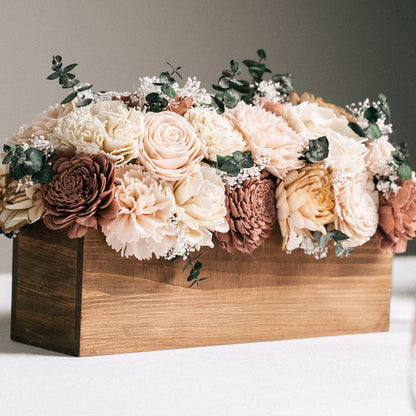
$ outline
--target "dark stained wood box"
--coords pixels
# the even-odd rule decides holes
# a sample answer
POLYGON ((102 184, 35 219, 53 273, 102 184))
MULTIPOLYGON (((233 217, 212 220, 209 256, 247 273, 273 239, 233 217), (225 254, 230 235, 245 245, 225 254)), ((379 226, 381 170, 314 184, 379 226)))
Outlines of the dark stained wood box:
POLYGON ((204 249, 202 275, 210 278, 197 287, 188 288, 189 284, 182 272, 184 262, 180 259, 172 261, 161 260, 141 261, 123 258, 106 245, 104 234, 91 229, 83 239, 69 240, 63 232, 49 231, 41 224, 35 224, 19 234, 14 243, 11 339, 17 341, 77 356, 84 356, 284 339, 371 332, 388 330, 392 257, 379 253, 374 240, 358 249, 347 259, 338 259, 332 253, 325 259, 319 261, 300 252, 282 253, 278 229, 252 256, 240 254, 230 255, 218 247, 204 249))

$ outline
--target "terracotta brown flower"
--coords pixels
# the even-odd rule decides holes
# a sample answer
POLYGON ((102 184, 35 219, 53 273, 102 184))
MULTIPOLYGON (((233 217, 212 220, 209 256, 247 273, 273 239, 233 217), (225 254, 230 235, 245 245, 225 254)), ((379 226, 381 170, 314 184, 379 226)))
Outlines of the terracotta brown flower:
POLYGON ((221 246, 230 253, 238 251, 251 254, 257 248, 262 244, 265 239, 269 237, 276 219, 276 205, 275 194, 276 186, 275 179, 264 171, 260 179, 254 178, 246 180, 241 187, 236 187, 230 191, 229 185, 226 186, 226 202, 227 214, 226 218, 231 229, 226 233, 215 233, 217 239, 221 242, 221 246))
POLYGON ((406 251, 407 241, 416 236, 416 183, 411 179, 404 182, 401 188, 396 194, 391 194, 387 199, 380 194, 379 209, 379 224, 375 236, 378 241, 380 250, 385 253, 402 253, 406 251))
POLYGON ((48 184, 42 185, 42 196, 46 214, 44 218, 45 225, 50 229, 55 230, 68 228, 68 238, 79 238, 85 235, 89 227, 97 229, 97 224, 104 226, 116 217, 118 210, 118 204, 114 197, 115 187, 114 189, 115 169, 114 163, 101 154, 90 156, 82 154, 77 154, 73 151, 67 151, 57 155, 54 159, 52 164, 54 175, 52 182, 48 184))

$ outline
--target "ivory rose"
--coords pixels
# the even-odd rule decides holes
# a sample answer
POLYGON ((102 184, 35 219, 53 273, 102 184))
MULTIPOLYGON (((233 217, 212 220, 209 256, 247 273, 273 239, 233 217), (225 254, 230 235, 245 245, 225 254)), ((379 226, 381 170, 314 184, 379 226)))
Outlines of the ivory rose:
POLYGON ((367 146, 368 152, 365 158, 365 163, 368 171, 374 176, 378 174, 383 175, 388 174, 389 168, 389 164, 393 159, 392 155, 392 151, 394 151, 394 147, 388 140, 388 136, 382 136, 381 138, 367 141, 367 146))
POLYGON ((346 234, 350 238, 342 242, 343 246, 348 247, 357 247, 367 242, 376 232, 379 217, 378 212, 379 203, 378 200, 378 193, 375 189, 372 177, 366 170, 362 170, 347 184, 339 186, 335 186, 335 220, 334 222, 335 228, 346 234))
POLYGON ((109 245, 123 256, 135 256, 138 260, 150 259, 153 255, 157 258, 165 256, 175 245, 177 240, 177 231, 172 221, 176 209, 175 198, 171 186, 163 182, 159 182, 139 165, 130 164, 117 168, 116 173, 116 189, 115 198, 119 205, 119 210, 116 218, 110 223, 103 227, 103 231, 106 236, 106 240, 109 245))
POLYGON ((234 124, 237 129, 241 132, 248 145, 248 149, 252 152, 254 159, 265 166, 266 170, 282 180, 290 170, 302 168, 304 162, 299 159, 306 143, 290 128, 282 117, 278 117, 260 107, 245 104, 244 102, 240 102, 235 108, 227 112, 226 115, 234 124))
POLYGON ((236 151, 245 151, 247 146, 240 132, 234 128, 233 123, 225 117, 208 108, 192 108, 186 113, 185 117, 195 129, 202 146, 204 157, 213 161, 217 160, 216 155, 224 156, 231 155, 236 151))
POLYGON ((283 250, 291 251, 299 247, 303 240, 305 235, 310 236, 311 232, 319 231, 326 235, 325 225, 332 223, 334 219, 334 199, 331 175, 325 167, 321 164, 310 164, 297 171, 290 172, 285 179, 281 181, 276 190, 276 197, 277 215, 279 224, 283 239, 283 250))
POLYGON ((213 247, 212 236, 212 232, 216 231, 221 232, 227 232, 229 228, 226 218, 227 211, 225 205, 225 189, 222 180, 216 173, 215 169, 203 164, 200 170, 175 184, 174 191, 177 207, 177 214, 179 226, 187 243, 198 250, 203 246, 213 247))
POLYGON ((142 135, 144 126, 144 117, 142 113, 134 109, 128 109, 122 102, 114 101, 100 101, 89 106, 77 108, 65 118, 59 120, 57 126, 51 136, 52 141, 57 149, 69 147, 75 149, 79 153, 92 154, 103 153, 118 166, 125 164, 138 156, 138 139, 142 135))
POLYGON ((192 125, 183 117, 175 113, 168 111, 164 111, 159 113, 148 112, 145 116, 145 120, 144 131, 139 140, 139 159, 142 165, 157 178, 169 181, 177 181, 197 171, 203 156, 200 142, 192 125))

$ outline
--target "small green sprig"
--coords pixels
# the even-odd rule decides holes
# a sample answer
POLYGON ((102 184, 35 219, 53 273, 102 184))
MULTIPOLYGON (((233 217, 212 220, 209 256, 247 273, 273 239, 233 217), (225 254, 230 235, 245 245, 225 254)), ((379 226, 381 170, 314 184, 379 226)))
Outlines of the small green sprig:
POLYGON ((88 84, 79 88, 76 87, 80 82, 76 77, 74 73, 70 72, 79 64, 74 63, 63 67, 62 57, 58 55, 54 55, 52 61, 52 67, 51 67, 54 72, 49 75, 46 79, 51 80, 58 79, 59 83, 63 89, 70 89, 74 90, 62 100, 60 104, 65 104, 70 102, 78 97, 79 101, 77 107, 81 107, 89 105, 93 100, 90 98, 83 98, 79 94, 86 91, 91 89, 93 85, 88 84))
POLYGON ((328 140, 326 136, 322 136, 317 139, 313 140, 309 140, 309 146, 303 157, 305 159, 310 163, 318 163, 322 161, 328 157, 329 151, 329 144, 328 140))
POLYGON ((397 174, 403 182, 412 178, 412 171, 411 167, 406 163, 408 163, 409 155, 407 148, 407 143, 404 142, 395 146, 395 150, 392 153, 393 161, 391 164, 396 170, 397 174))
POLYGON ((335 245, 335 253, 337 257, 346 257, 355 250, 352 248, 347 248, 342 245, 342 241, 347 240, 349 237, 344 233, 336 229, 328 230, 327 225, 326 228, 327 230, 326 235, 319 231, 315 231, 312 235, 321 248, 325 248, 330 240, 334 241, 335 245))
MULTIPOLYGON (((178 76, 181 80, 183 79, 179 71, 183 68, 181 67, 175 67, 168 62, 165 63, 171 68, 171 72, 167 71, 163 72, 159 75, 159 81, 152 84, 161 88, 162 93, 171 99, 175 99, 176 95, 176 92, 173 86, 176 82, 175 76, 178 76)), ((164 111, 169 104, 169 101, 164 96, 154 92, 146 95, 146 101, 145 105, 148 110, 152 112, 159 112, 164 111)))
POLYGON ((254 166, 254 160, 253 162, 251 151, 241 152, 242 151, 233 152, 232 156, 222 156, 216 155, 217 158, 216 162, 210 161, 206 161, 207 163, 216 168, 227 173, 228 175, 233 177, 238 176, 243 169, 250 168, 254 166))
POLYGON ((199 254, 193 258, 188 254, 187 256, 186 254, 187 261, 182 270, 184 274, 188 268, 191 267, 191 269, 187 279, 188 282, 192 282, 189 287, 190 288, 194 286, 196 284, 199 288, 201 282, 208 279, 207 277, 199 277, 201 272, 202 267, 202 263, 196 260, 203 254, 201 253, 199 254))
POLYGON ((53 153, 48 155, 43 154, 41 151, 35 148, 29 148, 25 150, 19 145, 13 143, 9 145, 5 144, 3 148, 6 155, 2 162, 4 164, 9 164, 9 173, 12 178, 18 180, 26 176, 30 176, 33 182, 44 184, 52 181, 53 171, 51 164, 49 163, 51 158, 53 157, 53 153))

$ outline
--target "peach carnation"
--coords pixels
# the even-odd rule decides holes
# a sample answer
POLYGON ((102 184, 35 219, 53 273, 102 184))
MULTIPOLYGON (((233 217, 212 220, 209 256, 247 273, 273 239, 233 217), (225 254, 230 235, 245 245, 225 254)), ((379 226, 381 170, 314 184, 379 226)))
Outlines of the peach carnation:
POLYGON ((374 176, 378 174, 384 176, 388 176, 390 171, 389 163, 391 163, 393 159, 392 155, 392 151, 394 151, 394 147, 388 140, 388 136, 382 136, 381 138, 373 140, 369 140, 367 143, 368 154, 365 157, 365 163, 368 171, 374 176))
POLYGON ((141 136, 139 142, 139 159, 142 165, 157 178, 169 181, 175 181, 183 179, 184 177, 197 171, 203 156, 200 142, 192 125, 179 115, 169 111, 163 111, 165 112, 155 113, 150 112, 145 115, 145 125, 144 132, 141 136))
POLYGON ((223 116, 219 115, 213 110, 206 108, 195 108, 188 110, 185 117, 195 129, 202 146, 203 153, 206 158, 213 161, 217 160, 216 155, 224 156, 231 155, 234 151, 245 151, 247 146, 240 132, 234 128, 233 124, 230 120, 223 116))
POLYGON ((245 140, 248 144, 248 149, 251 150, 255 161, 265 166, 265 169, 280 179, 284 178, 290 170, 302 168, 304 162, 299 159, 306 143, 290 128, 282 117, 278 117, 260 107, 245 104, 244 102, 240 102, 235 108, 227 112, 226 115, 234 124, 237 129, 241 132, 245 140))
POLYGON ((346 234, 349 238, 341 243, 346 247, 356 247, 361 245, 368 241, 376 232, 379 217, 378 216, 378 193, 375 189, 372 177, 365 169, 359 173, 347 184, 339 186, 335 186, 335 220, 334 222, 335 228, 346 234))
POLYGON ((278 186, 276 192, 276 201, 278 221, 283 238, 283 250, 291 251, 299 247, 303 240, 305 235, 310 236, 311 232, 319 231, 326 235, 325 225, 332 223, 334 219, 334 199, 331 176, 327 169, 320 164, 312 164, 304 167, 300 170, 290 172, 284 180, 278 186))
POLYGON ((379 244, 380 250, 385 253, 405 253, 407 246, 407 241, 416 236, 416 184, 412 178, 404 182, 396 194, 392 193, 386 198, 380 194, 379 223, 376 234, 376 238, 379 244))
POLYGON ((157 258, 164 256, 175 246, 177 239, 177 232, 174 224, 170 221, 174 216, 176 208, 174 195, 171 186, 163 182, 158 181, 140 166, 132 164, 117 168, 116 175, 116 191, 115 198, 119 204, 119 210, 116 218, 110 223, 103 227, 103 231, 106 236, 106 240, 109 245, 123 256, 135 256, 138 260, 150 259, 153 255, 157 258))

